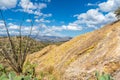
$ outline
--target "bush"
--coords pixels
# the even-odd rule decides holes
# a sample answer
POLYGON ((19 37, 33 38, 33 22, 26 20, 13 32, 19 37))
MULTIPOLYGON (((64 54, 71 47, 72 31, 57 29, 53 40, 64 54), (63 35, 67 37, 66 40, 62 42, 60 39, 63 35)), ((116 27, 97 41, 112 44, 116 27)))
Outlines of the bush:
POLYGON ((38 79, 34 77, 32 73, 28 75, 24 75, 22 74, 18 75, 13 71, 8 72, 5 67, 3 67, 0 63, 0 80, 38 80, 38 79))
POLYGON ((27 76, 21 75, 18 76, 14 73, 16 72, 9 72, 9 74, 8 75, 4 74, 3 73, 0 77, 0 80, 39 80, 36 78, 34 78, 30 75, 25 75, 27 76))
POLYGON ((101 75, 100 73, 96 71, 95 75, 97 78, 97 80, 113 80, 113 78, 109 75, 111 74, 105 74, 104 71, 101 75))

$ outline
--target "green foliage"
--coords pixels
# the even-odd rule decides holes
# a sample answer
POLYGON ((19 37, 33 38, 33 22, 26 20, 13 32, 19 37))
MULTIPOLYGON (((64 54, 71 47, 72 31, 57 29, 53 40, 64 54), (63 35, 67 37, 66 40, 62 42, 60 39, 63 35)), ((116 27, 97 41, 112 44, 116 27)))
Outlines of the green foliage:
MULTIPOLYGON (((26 58, 26 55, 29 53, 31 53, 39 51, 43 48, 49 45, 54 44, 59 45, 63 43, 64 42, 59 43, 43 42, 35 41, 34 39, 25 37, 22 37, 21 48, 20 47, 20 43, 19 45, 20 38, 18 37, 11 37, 11 39, 13 43, 15 54, 12 52, 12 49, 9 42, 8 37, 0 37, 0 47, 2 47, 5 49, 2 52, 4 53, 0 54, 0 64, 4 64, 3 65, 7 68, 5 68, 1 65, 0 66, 0 80, 5 80, 12 79, 14 80, 15 77, 15 80, 23 78, 25 78, 25 80, 27 80, 26 78, 30 77, 34 78, 32 77, 36 77, 35 70, 35 66, 37 65, 33 64, 31 65, 28 61, 27 65, 23 66, 25 60, 22 58, 26 58), (14 74, 10 72, 10 73, 5 70, 13 71, 11 70, 13 70, 17 73, 24 74, 19 76, 14 75, 14 79, 12 75, 14 74), (29 41, 28 44, 29 42, 28 46, 26 46, 27 42, 28 41, 29 41), (11 64, 6 64, 8 62, 11 64), (24 57, 24 53, 26 54, 24 57), (9 54, 9 55, 6 54, 10 53, 9 54), (23 76, 26 75, 28 76, 23 76)), ((47 78, 49 75, 49 80, 54 80, 54 76, 51 74, 47 74, 47 78)), ((52 69, 51 67, 49 73, 52 73, 52 69)), ((41 75, 39 76, 43 77, 45 76, 41 75)), ((30 80, 29 78, 28 80, 30 80)))
MULTIPOLYGON (((0 75, 5 74, 6 74, 6 70, 5 67, 2 67, 4 66, 0 64, 0 75)), ((1 80, 1 79, 0 78, 0 80, 1 80)))
POLYGON ((96 71, 95 75, 97 78, 97 80, 113 80, 111 76, 108 74, 102 73, 101 75, 100 73, 96 71))
POLYGON ((4 68, 3 65, 0 64, 0 70, 2 70, 4 68))
POLYGON ((21 75, 23 74, 19 75, 16 75, 16 73, 11 71, 12 72, 7 73, 9 74, 2 73, 4 74, 0 75, 0 80, 45 80, 43 79, 51 80, 56 80, 56 79, 52 74, 41 72, 40 73, 39 77, 37 78, 32 75, 28 74, 30 75, 21 75))
POLYGON ((0 63, 0 80, 37 80, 39 79, 35 78, 35 75, 34 77, 32 73, 28 75, 22 75, 24 74, 16 75, 16 73, 12 71, 8 72, 0 63))
MULTIPOLYGON (((49 67, 49 69, 45 69, 47 70, 43 72, 41 71, 38 76, 38 80, 45 80, 43 79, 52 80, 56 80, 56 79, 52 73, 53 69, 53 67, 49 67)), ((25 68, 23 70, 24 72, 22 73, 29 75, 29 76, 32 75, 30 76, 35 77, 36 76, 34 68, 36 67, 36 64, 30 64, 30 62, 26 62, 26 63, 23 68, 25 68)))
POLYGON ((0 77, 0 80, 39 80, 36 78, 34 78, 30 75, 25 75, 27 76, 21 75, 18 76, 14 73, 16 72, 10 72, 8 75, 4 74, 3 73, 0 77))
POLYGON ((7 76, 4 74, 3 73, 0 77, 0 80, 9 80, 7 76))
POLYGON ((37 41, 31 38, 27 37, 24 36, 24 38, 22 35, 21 40, 21 44, 20 41, 20 37, 11 37, 12 45, 10 42, 8 38, 6 37, 0 37, 0 46, 2 49, 2 51, 0 53, 0 63, 3 63, 4 61, 4 66, 9 67, 11 67, 14 71, 18 73, 22 73, 23 71, 23 65, 26 59, 26 57, 27 55, 32 53, 35 52, 39 51, 45 47, 49 45, 49 43, 45 43, 37 41), (5 64, 8 63, 10 64, 5 64))
POLYGON ((35 70, 36 64, 29 64, 31 63, 27 61, 23 67, 23 73, 28 75, 32 75, 34 78, 35 74, 35 70))

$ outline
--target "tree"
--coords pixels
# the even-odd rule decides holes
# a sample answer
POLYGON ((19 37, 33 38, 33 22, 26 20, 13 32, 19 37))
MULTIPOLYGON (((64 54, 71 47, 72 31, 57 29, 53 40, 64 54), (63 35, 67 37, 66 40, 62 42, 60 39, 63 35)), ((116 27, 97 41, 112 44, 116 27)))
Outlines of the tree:
MULTIPOLYGON (((6 59, 8 63, 16 73, 21 74, 23 71, 23 66, 25 61, 28 54, 31 49, 32 44, 31 40, 27 39, 25 43, 23 45, 23 38, 21 33, 22 33, 21 29, 24 21, 25 15, 26 14, 23 14, 23 18, 20 24, 19 29, 19 36, 18 34, 19 41, 18 43, 14 43, 14 39, 13 41, 11 34, 10 36, 10 32, 9 30, 2 11, 1 9, 0 12, 1 18, 4 24, 5 29, 7 34, 7 38, 9 42, 8 44, 4 45, 4 44, 0 46, 0 54, 6 59)), ((30 22, 31 25, 29 33, 26 37, 29 38, 32 34, 33 27, 34 25, 34 21, 32 20, 30 22)), ((30 17, 32 16, 28 15, 31 20, 32 18, 30 17)), ((38 32, 35 37, 38 37, 36 36, 40 33, 38 32)), ((27 11, 27 8, 26 9, 27 11)))
POLYGON ((120 7, 116 10, 115 10, 114 14, 115 13, 118 20, 120 20, 120 7))

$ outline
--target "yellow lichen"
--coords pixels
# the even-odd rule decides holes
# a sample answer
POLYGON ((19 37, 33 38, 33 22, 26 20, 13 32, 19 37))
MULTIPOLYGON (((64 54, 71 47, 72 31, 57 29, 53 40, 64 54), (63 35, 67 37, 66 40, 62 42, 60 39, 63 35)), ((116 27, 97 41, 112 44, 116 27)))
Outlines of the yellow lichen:
POLYGON ((73 62, 78 58, 75 57, 73 57, 71 58, 63 64, 65 64, 65 66, 71 65, 69 64, 73 62))

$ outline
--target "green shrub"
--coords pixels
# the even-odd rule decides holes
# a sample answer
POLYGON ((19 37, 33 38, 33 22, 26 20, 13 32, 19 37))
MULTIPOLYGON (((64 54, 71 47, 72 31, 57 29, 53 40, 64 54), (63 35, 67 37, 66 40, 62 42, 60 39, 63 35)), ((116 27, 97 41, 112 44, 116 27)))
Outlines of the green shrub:
POLYGON ((36 79, 34 75, 33 77, 33 73, 32 73, 28 75, 29 74, 25 75, 21 74, 22 75, 16 75, 16 73, 12 71, 8 72, 0 63, 0 80, 38 80, 37 77, 36 79))
POLYGON ((104 71, 101 75, 100 73, 96 71, 95 75, 97 78, 97 80, 113 80, 113 78, 109 75, 111 74, 105 74, 104 71))
POLYGON ((14 73, 16 72, 10 72, 8 75, 4 74, 3 73, 0 77, 0 80, 39 80, 36 78, 34 78, 30 75, 25 75, 27 76, 21 75, 18 76, 14 73))
POLYGON ((33 69, 36 65, 31 65, 28 61, 26 65, 24 66, 26 66, 25 69, 26 67, 25 71, 27 72, 22 73, 19 75, 18 75, 13 71, 7 71, 0 63, 0 80, 45 80, 43 79, 52 80, 56 80, 55 76, 52 74, 52 69, 54 68, 50 67, 50 70, 49 70, 45 72, 42 72, 42 70, 36 79, 36 77, 35 73, 33 69))

